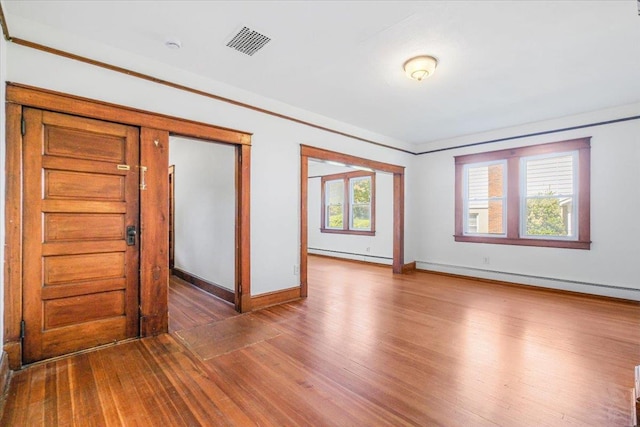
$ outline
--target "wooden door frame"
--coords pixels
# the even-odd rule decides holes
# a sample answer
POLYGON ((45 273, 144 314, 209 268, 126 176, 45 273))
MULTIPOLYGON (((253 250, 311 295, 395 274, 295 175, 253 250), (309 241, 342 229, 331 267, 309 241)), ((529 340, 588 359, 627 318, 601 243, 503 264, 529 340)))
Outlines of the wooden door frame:
POLYGON ((366 167, 374 170, 393 174, 393 258, 392 271, 396 274, 402 274, 407 268, 404 264, 404 185, 405 167, 371 160, 346 154, 301 144, 301 152, 300 156, 301 162, 301 183, 300 216, 301 220, 300 233, 300 297, 306 297, 308 293, 307 271, 308 243, 308 162, 310 158, 321 160, 338 162, 349 165, 366 167))
POLYGON ((169 192, 169 219, 170 217, 169 226, 169 233, 172 238, 169 243, 169 266, 170 274, 173 267, 174 258, 175 254, 175 165, 170 165, 168 169, 168 176, 170 177, 169 192))
POLYGON ((21 322, 23 318, 22 307, 22 139, 21 129, 22 107, 29 107, 89 118, 136 126, 140 128, 140 161, 146 168, 147 190, 140 192, 141 247, 140 252, 140 337, 149 336, 168 331, 168 188, 167 172, 169 135, 175 135, 230 144, 236 146, 236 274, 235 305, 237 312, 251 311, 250 262, 250 170, 251 134, 217 126, 57 92, 8 82, 6 89, 6 176, 4 294, 4 351, 8 354, 10 369, 19 369, 22 364, 21 322))

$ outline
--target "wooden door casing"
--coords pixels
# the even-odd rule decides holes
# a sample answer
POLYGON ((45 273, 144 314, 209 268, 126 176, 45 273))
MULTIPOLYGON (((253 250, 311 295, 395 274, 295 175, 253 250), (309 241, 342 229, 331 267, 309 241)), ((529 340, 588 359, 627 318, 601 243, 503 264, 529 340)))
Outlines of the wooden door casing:
POLYGON ((139 192, 138 188, 139 130, 133 127, 33 109, 25 108, 23 112, 26 128, 23 144, 23 225, 23 309, 25 325, 23 361, 28 363, 132 337, 139 336, 139 247, 137 235, 135 245, 126 245, 126 227, 133 226, 139 230, 139 192))
POLYGON ((169 197, 168 201, 169 205, 169 268, 170 272, 174 267, 175 259, 175 165, 171 165, 168 170, 169 188, 169 197))

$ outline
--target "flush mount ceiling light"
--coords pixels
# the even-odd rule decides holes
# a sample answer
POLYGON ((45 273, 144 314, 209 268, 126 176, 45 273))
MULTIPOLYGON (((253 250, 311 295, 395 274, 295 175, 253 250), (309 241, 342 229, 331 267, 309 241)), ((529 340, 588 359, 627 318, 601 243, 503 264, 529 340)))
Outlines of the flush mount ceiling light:
POLYGON ((431 76, 435 71, 438 62, 437 59, 431 56, 419 56, 410 59, 405 62, 403 67, 407 76, 412 79, 420 81, 431 76))

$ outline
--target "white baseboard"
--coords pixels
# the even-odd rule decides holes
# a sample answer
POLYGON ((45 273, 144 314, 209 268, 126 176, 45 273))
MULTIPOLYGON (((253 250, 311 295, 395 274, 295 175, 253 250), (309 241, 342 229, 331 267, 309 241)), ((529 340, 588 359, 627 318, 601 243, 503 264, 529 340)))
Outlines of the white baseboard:
POLYGON ((416 261, 416 268, 420 270, 428 270, 485 279, 501 281, 533 286, 576 292, 637 301, 640 301, 640 289, 636 289, 613 285, 569 280, 523 274, 509 273, 492 270, 438 263, 423 261, 416 261))

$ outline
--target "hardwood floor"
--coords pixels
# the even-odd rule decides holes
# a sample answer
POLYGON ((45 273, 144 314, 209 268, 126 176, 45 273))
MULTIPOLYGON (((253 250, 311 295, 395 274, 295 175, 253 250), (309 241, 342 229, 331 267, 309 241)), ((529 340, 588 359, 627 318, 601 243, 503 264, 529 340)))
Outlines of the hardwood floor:
POLYGON ((238 315, 233 306, 227 302, 215 297, 208 293, 175 276, 171 276, 169 290, 169 332, 171 333, 192 328, 238 315))
MULTIPOLYGON (((32 366, 14 374, 0 426, 79 425, 188 426, 249 425, 334 425, 551 426, 562 425, 631 426, 630 390, 633 385, 633 366, 640 363, 640 305, 633 303, 481 282, 419 272, 395 277, 389 268, 309 257, 309 299, 246 314, 213 314, 201 297, 193 301, 195 314, 170 316, 174 333, 121 344, 32 366), (208 338, 213 349, 218 335, 227 345, 237 337, 237 345, 228 347, 220 354, 199 352, 208 338)), ((191 311, 178 286, 170 291, 170 307, 191 311)))

